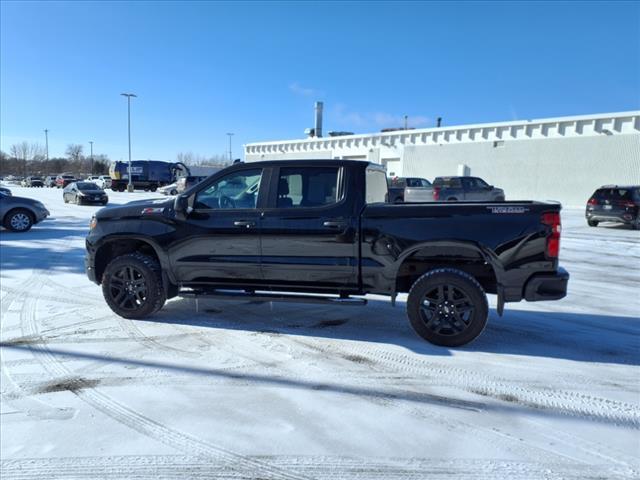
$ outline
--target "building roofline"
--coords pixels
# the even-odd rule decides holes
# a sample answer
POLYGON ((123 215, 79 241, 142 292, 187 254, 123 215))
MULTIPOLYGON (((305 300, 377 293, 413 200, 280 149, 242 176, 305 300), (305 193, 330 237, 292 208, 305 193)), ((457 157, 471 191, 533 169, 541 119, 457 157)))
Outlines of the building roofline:
POLYGON ((331 137, 319 137, 273 141, 257 142, 248 143, 243 145, 245 148, 255 146, 263 146, 287 144, 299 144, 328 141, 353 140, 376 137, 385 137, 403 135, 417 135, 462 130, 466 130, 518 127, 529 127, 549 124, 572 123, 584 121, 590 122, 600 120, 614 120, 619 118, 640 117, 640 110, 608 113, 582 115, 511 121, 474 124, 454 125, 450 126, 425 128, 406 130, 398 130, 391 132, 377 132, 331 137))

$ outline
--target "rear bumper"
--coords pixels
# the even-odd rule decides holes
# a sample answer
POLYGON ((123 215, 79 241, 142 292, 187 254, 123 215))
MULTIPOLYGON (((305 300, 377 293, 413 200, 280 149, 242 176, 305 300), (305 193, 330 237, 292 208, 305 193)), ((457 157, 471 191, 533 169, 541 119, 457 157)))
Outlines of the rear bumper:
POLYGON ((531 277, 525 285, 524 294, 525 300, 530 301, 558 300, 565 297, 567 292, 567 286, 570 274, 565 269, 560 267, 555 273, 549 274, 536 274, 531 277))
POLYGON ((637 220, 638 214, 631 211, 625 211, 609 212, 598 210, 599 211, 594 211, 586 210, 585 216, 587 220, 602 222, 610 222, 623 223, 630 224, 637 220))

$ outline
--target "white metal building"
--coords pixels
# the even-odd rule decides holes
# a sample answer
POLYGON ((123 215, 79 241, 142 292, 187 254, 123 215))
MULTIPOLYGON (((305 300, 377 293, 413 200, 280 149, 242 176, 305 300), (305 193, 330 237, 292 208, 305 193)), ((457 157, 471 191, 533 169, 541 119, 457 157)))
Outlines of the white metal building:
POLYGON ((596 187, 606 184, 640 185, 640 111, 626 112, 421 129, 401 130, 391 132, 253 143, 244 146, 245 162, 278 159, 338 158, 366 160, 386 165, 388 175, 424 177, 432 181, 435 176, 452 175, 470 175, 482 177, 488 182, 504 189, 508 199, 558 200, 568 206, 583 206, 596 187))

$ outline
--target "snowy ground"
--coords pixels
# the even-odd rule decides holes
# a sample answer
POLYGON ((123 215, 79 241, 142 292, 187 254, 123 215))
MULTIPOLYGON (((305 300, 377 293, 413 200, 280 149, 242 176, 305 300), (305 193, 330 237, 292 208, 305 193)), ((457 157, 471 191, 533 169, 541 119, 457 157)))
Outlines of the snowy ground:
MULTIPOLYGON (((0 475, 3 480, 18 478, 343 478, 637 478, 640 473, 640 321, 640 233, 621 227, 587 228, 581 210, 563 210, 564 225, 561 262, 572 274, 568 297, 559 302, 508 304, 505 316, 500 319, 492 308, 488 329, 473 345, 455 350, 427 345, 410 330, 402 299, 394 309, 383 298, 371 297, 368 307, 336 307, 284 304, 200 301, 173 299, 157 316, 145 321, 128 321, 113 315, 102 299, 100 288, 87 280, 83 270, 84 239, 94 207, 63 204, 61 190, 12 188, 15 194, 42 199, 53 216, 26 234, 0 232, 1 347, 0 475)), ((113 204, 157 195, 108 192, 113 204)))

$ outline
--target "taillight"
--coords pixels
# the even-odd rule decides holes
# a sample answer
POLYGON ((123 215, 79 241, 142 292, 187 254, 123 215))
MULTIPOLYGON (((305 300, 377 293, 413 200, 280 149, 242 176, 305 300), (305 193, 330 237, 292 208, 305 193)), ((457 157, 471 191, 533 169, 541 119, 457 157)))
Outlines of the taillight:
POLYGON ((594 198, 590 198, 587 203, 589 205, 593 206, 597 205, 597 200, 594 198))
POLYGON ((634 202, 630 201, 624 201, 622 204, 623 207, 628 208, 632 208, 636 206, 634 202))
POLYGON ((557 212, 548 212, 542 214, 541 222, 551 227, 551 234, 547 237, 546 250, 546 255, 551 258, 558 258, 559 255, 560 245, 561 223, 560 214, 557 212))
POLYGON ((434 201, 438 201, 440 196, 440 187, 434 187, 433 190, 433 197, 434 201))

